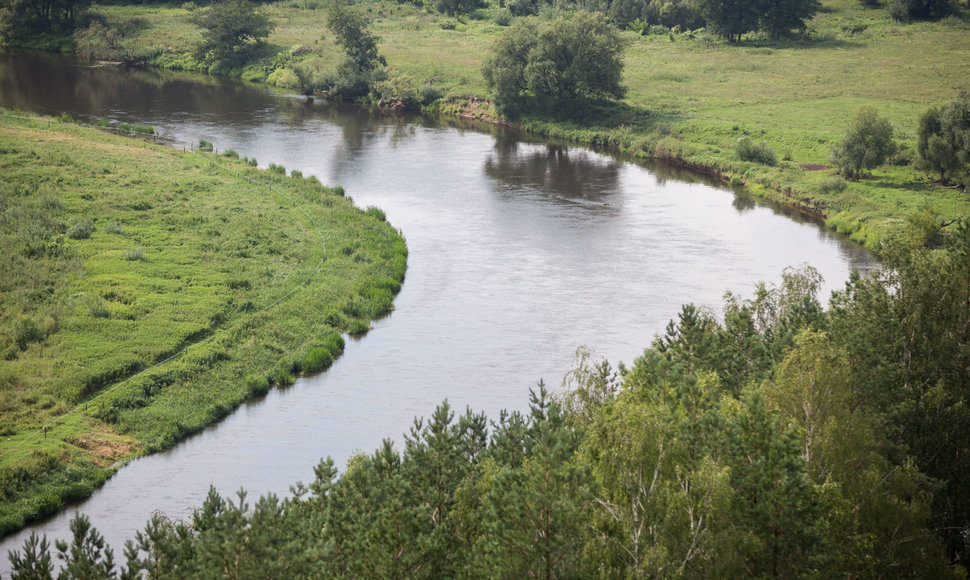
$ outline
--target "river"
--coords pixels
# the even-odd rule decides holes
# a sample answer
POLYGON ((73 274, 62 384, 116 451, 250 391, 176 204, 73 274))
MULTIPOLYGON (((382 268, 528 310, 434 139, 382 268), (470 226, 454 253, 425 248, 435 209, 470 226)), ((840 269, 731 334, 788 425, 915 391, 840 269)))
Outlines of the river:
POLYGON ((9 575, 7 551, 19 547, 31 529, 54 538, 67 538, 67 521, 76 508, 85 511, 122 559, 122 546, 156 509, 172 517, 186 517, 213 485, 226 496, 243 487, 254 497, 269 492, 285 495, 293 482, 312 480, 312 466, 329 454, 341 465, 356 451, 370 452, 387 436, 399 442, 415 416, 428 416, 444 398, 460 411, 467 406, 494 415, 502 408, 525 409, 528 390, 541 378, 555 387, 572 365, 574 352, 581 344, 613 362, 631 362, 687 301, 717 309, 726 290, 749 295, 758 280, 778 281, 784 267, 809 263, 825 276, 825 295, 843 284, 852 269, 869 270, 875 264, 868 252, 815 224, 745 198, 698 176, 659 166, 647 166, 578 147, 531 141, 498 129, 472 128, 445 122, 384 118, 371 111, 305 101, 249 84, 174 73, 89 67, 56 55, 0 52, 0 108, 153 125, 167 141, 186 149, 204 138, 222 149, 317 176, 325 184, 342 185, 359 206, 379 206, 406 237, 410 251, 407 279, 390 315, 378 321, 363 339, 348 341, 346 352, 329 370, 242 406, 226 419, 166 452, 132 461, 87 501, 0 543, 0 574, 9 575))

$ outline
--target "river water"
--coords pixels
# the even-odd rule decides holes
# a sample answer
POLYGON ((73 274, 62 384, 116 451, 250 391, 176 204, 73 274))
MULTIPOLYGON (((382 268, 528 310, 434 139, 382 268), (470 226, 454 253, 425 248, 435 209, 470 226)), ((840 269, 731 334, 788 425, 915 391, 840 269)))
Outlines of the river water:
POLYGON ((73 509, 85 511, 120 556, 123 545, 156 509, 172 517, 186 517, 213 485, 226 496, 243 487, 254 497, 269 492, 285 494, 293 482, 312 480, 312 466, 329 454, 341 465, 356 451, 370 452, 387 436, 399 442, 415 416, 428 416, 444 398, 460 411, 467 406, 494 416, 501 408, 525 409, 528 389, 540 379, 558 386, 581 344, 613 362, 631 362, 687 301, 717 309, 726 290, 749 295, 758 280, 778 281, 784 267, 809 263, 826 279, 825 295, 843 284, 852 269, 869 270, 875 263, 868 253, 817 225, 746 199, 694 175, 659 166, 649 167, 578 147, 532 142, 504 131, 457 126, 425 120, 398 120, 350 107, 315 104, 243 83, 161 72, 88 67, 60 57, 20 52, 0 54, 0 108, 152 125, 177 147, 190 147, 203 138, 245 156, 317 176, 325 184, 342 185, 359 206, 379 206, 406 237, 410 251, 407 277, 392 314, 377 322, 364 339, 348 341, 346 352, 329 370, 243 406, 226 419, 168 451, 131 462, 88 500, 0 543, 0 574, 10 574, 6 551, 20 547, 29 530, 64 539, 73 509))

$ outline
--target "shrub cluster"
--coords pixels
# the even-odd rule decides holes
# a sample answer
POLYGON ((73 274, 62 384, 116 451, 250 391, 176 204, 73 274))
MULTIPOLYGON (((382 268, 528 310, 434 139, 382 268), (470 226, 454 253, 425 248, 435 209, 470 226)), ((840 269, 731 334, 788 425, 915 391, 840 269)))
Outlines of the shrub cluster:
POLYGON ((736 144, 736 151, 740 160, 759 163, 771 166, 777 165, 777 157, 773 149, 764 142, 755 142, 749 137, 745 135, 739 138, 736 144))

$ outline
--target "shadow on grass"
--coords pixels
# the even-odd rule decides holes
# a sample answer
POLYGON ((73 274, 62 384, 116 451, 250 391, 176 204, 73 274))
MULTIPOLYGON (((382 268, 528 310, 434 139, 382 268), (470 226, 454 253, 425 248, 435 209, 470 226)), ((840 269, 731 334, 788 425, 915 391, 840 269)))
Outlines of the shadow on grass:
POLYGON ((881 189, 897 190, 917 194, 931 194, 939 192, 939 185, 925 179, 913 180, 904 182, 888 180, 879 176, 867 176, 857 180, 859 183, 881 189))
POLYGON ((625 126, 637 132, 651 132, 659 128, 662 123, 686 118, 686 114, 678 110, 654 110, 636 107, 623 102, 604 100, 583 99, 543 103, 533 98, 524 102, 518 109, 518 114, 513 117, 514 121, 529 122, 551 122, 578 129, 594 131, 611 131, 625 126))

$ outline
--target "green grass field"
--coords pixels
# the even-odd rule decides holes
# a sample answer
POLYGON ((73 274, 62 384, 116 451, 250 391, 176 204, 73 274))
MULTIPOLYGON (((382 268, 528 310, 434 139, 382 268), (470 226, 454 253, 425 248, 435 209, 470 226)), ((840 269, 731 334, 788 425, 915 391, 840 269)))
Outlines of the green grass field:
MULTIPOLYGON (((896 23, 884 7, 866 8, 856 0, 823 0, 824 9, 811 21, 805 38, 775 42, 751 37, 737 46, 699 31, 644 36, 624 31, 626 46, 624 82, 630 91, 621 106, 592 111, 582 120, 527 118, 520 125, 537 134, 614 147, 638 156, 677 158, 746 182, 755 194, 809 210, 876 250, 880 238, 927 201, 943 220, 959 216, 970 208, 967 193, 939 187, 908 162, 915 158, 915 136, 918 117, 927 107, 952 100, 960 90, 970 90, 970 20, 967 11, 939 22, 896 23), (898 142, 908 150, 893 165, 874 171, 872 177, 846 184, 838 183, 828 160, 833 145, 841 139, 852 116, 861 105, 871 105, 893 122, 898 142), (740 161, 733 150, 738 138, 746 134, 769 145, 782 160, 776 168, 740 161)), ((451 102, 438 110, 494 118, 494 111, 473 100, 489 97, 479 69, 490 44, 505 29, 492 22, 495 5, 461 21, 411 6, 383 1, 363 3, 390 68, 412 76, 418 84, 433 82, 451 102)), ((247 78, 283 85, 296 82, 286 68, 300 61, 316 62, 325 71, 342 57, 326 28, 322 3, 316 0, 294 0, 265 6, 277 27, 266 48, 266 59, 242 73, 247 78), (271 57, 303 45, 308 52, 285 60, 271 57)), ((94 6, 116 23, 139 16, 151 25, 142 32, 140 42, 165 50, 156 63, 168 66, 192 61, 184 56, 198 37, 185 8, 94 6)))
POLYGON ((7 532, 91 492, 118 464, 140 453, 161 450, 227 414, 241 402, 303 372, 324 369, 344 348, 340 333, 365 331, 370 319, 390 309, 405 272, 407 251, 403 240, 378 211, 359 211, 339 189, 322 187, 315 179, 258 171, 239 159, 213 154, 189 154, 75 125, 3 115, 0 119, 0 165, 3 169, 0 235, 5 252, 4 276, 0 277, 0 489, 0 533, 7 532))

